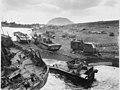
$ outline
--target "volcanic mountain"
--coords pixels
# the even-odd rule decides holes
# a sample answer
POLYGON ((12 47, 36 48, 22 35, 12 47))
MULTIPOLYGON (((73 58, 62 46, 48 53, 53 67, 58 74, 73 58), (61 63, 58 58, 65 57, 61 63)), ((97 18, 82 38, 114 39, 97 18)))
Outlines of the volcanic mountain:
POLYGON ((53 25, 64 25, 73 24, 73 22, 66 18, 60 17, 56 17, 58 18, 54 18, 47 22, 49 23, 46 24, 53 25))

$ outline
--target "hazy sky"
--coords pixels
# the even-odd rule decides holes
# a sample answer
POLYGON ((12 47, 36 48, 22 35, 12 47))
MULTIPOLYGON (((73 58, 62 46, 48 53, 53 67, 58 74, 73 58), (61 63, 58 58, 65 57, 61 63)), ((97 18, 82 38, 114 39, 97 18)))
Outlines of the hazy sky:
POLYGON ((95 21, 119 19, 120 17, 120 9, 119 11, 120 5, 120 0, 2 0, 2 2, 3 20, 14 21, 15 21, 18 23, 38 23, 45 24, 51 19, 55 17, 63 17, 67 18, 76 23, 80 23, 84 22, 95 21))

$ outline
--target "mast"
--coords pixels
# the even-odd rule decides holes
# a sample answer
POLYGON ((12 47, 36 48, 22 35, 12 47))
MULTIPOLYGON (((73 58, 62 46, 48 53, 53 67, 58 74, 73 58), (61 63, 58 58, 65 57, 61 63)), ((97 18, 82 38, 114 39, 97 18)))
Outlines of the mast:
POLYGON ((1 27, 1 29, 3 33, 4 34, 5 34, 2 28, 2 24, 1 27))
POLYGON ((5 61, 6 61, 6 58, 4 53, 1 47, 2 54, 5 61))

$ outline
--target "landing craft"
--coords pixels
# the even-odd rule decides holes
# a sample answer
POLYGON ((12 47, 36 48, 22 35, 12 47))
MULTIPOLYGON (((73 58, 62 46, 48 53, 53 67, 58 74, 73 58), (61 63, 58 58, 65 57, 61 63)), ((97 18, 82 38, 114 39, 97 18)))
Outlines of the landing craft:
POLYGON ((57 44, 59 43, 54 43, 51 39, 46 37, 41 34, 37 35, 38 34, 35 34, 32 36, 33 40, 34 45, 35 44, 42 49, 48 50, 51 51, 58 51, 61 47, 63 45, 57 44))
POLYGON ((50 72, 53 73, 59 73, 65 75, 67 77, 71 80, 71 79, 78 83, 80 84, 78 85, 88 86, 92 84, 92 83, 95 79, 95 73, 99 72, 98 71, 98 70, 93 68, 93 66, 89 66, 87 63, 83 62, 82 62, 78 59, 74 59, 74 60, 66 62, 67 64, 66 65, 68 66, 64 66, 60 64, 55 64, 52 66, 50 66, 50 72))
POLYGON ((37 90, 42 88, 46 83, 49 73, 49 68, 46 64, 42 59, 39 51, 28 50, 24 48, 24 51, 21 44, 20 46, 19 44, 11 46, 11 44, 9 44, 9 48, 7 47, 5 47, 8 42, 5 42, 9 40, 9 37, 8 40, 5 40, 3 40, 8 38, 3 38, 8 36, 2 35, 2 43, 4 42, 4 44, 2 44, 2 48, 1 53, 1 67, 2 65, 1 74, 2 72, 1 79, 1 86, 2 90, 24 90, 25 88, 31 90, 37 90), (15 54, 14 53, 18 51, 20 50, 20 52, 15 54), (18 49, 19 46, 22 49, 18 49))
POLYGON ((31 40, 29 36, 28 35, 21 32, 14 32, 14 37, 15 35, 17 39, 17 43, 18 42, 22 44, 25 44, 29 42, 31 42, 31 40))

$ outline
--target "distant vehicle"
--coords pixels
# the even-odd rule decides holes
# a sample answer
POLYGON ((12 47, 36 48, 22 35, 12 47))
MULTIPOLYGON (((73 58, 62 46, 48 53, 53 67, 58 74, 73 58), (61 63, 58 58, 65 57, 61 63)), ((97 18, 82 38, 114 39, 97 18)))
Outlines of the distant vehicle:
POLYGON ((40 29, 38 28, 40 27, 34 26, 32 27, 32 31, 36 31, 40 29))
POLYGON ((93 66, 90 66, 85 63, 82 62, 76 59, 75 59, 71 61, 68 61, 67 64, 68 70, 65 70, 64 67, 66 66, 63 66, 63 69, 61 66, 63 65, 57 64, 56 64, 52 66, 50 66, 50 72, 53 73, 51 72, 56 73, 54 72, 58 73, 59 72, 61 74, 63 74, 67 77, 73 80, 82 85, 86 85, 86 86, 90 84, 94 81, 95 77, 95 73, 99 72, 98 71, 98 70, 93 68, 93 66))
POLYGON ((31 42, 31 40, 29 36, 28 35, 21 32, 14 32, 14 37, 15 35, 17 39, 17 43, 18 42, 22 44, 25 44, 31 42))
POLYGON ((53 41, 51 39, 44 36, 42 34, 38 35, 34 34, 36 35, 32 36, 32 37, 34 41, 32 42, 34 43, 39 47, 46 50, 53 51, 58 51, 61 47, 62 45, 55 43, 53 43, 53 41))
POLYGON ((55 38, 55 32, 53 31, 46 31, 44 34, 45 36, 53 39, 55 38))
POLYGON ((71 49, 74 51, 78 51, 79 50, 83 52, 83 54, 91 54, 89 55, 95 54, 99 54, 99 53, 96 49, 95 45, 93 43, 89 42, 83 42, 83 40, 74 40, 72 41, 71 42, 71 49))
POLYGON ((107 34, 107 32, 103 31, 88 31, 89 34, 107 34))

